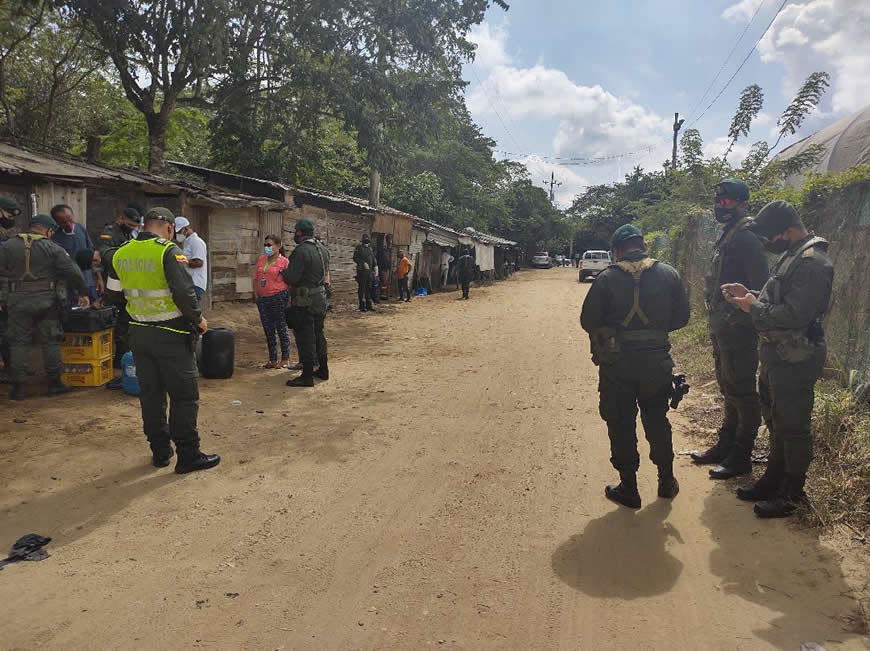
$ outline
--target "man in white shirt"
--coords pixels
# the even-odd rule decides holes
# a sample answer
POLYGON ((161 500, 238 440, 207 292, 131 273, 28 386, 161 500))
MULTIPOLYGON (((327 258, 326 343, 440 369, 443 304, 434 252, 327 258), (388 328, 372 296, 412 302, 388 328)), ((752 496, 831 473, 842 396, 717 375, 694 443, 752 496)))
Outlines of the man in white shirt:
POLYGON ((207 245, 193 230, 188 219, 182 216, 176 216, 175 223, 176 240, 182 245, 183 251, 187 259, 187 270, 191 277, 199 304, 207 288, 207 245))
POLYGON ((441 276, 441 288, 446 288, 449 268, 450 263, 454 261, 454 257, 447 250, 443 250, 441 256, 440 270, 441 276))

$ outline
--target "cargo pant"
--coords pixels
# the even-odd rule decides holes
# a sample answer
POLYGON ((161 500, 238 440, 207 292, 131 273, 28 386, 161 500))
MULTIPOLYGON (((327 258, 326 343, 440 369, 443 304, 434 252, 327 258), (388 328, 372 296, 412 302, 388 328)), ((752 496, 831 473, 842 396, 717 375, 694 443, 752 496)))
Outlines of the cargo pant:
POLYGON ((460 274, 460 281, 462 289, 462 293, 464 298, 468 298, 470 291, 470 284, 473 277, 469 274, 460 274))
POLYGON ((361 270, 357 272, 356 280, 358 287, 358 299, 360 310, 364 307, 369 308, 372 306, 371 292, 372 278, 372 274, 371 270, 361 270))
POLYGON ((166 454, 169 450, 170 437, 175 443, 179 459, 195 457, 199 452, 199 438, 197 426, 199 393, 198 388, 198 370, 195 357, 194 335, 175 332, 158 327, 131 323, 129 329, 129 342, 136 364, 137 377, 140 385, 140 402, 144 432, 154 454, 166 454), (167 394, 169 399, 169 414, 167 422, 167 394))
POLYGON ((759 390, 762 413, 770 435, 770 449, 767 472, 776 476, 787 474, 794 477, 805 477, 813 456, 812 416, 815 384, 822 375, 826 354, 825 345, 819 345, 811 359, 797 363, 790 363, 780 360, 772 350, 763 355, 759 380, 759 390))
POLYGON ((616 364, 599 366, 599 413, 607 425, 611 448, 611 463, 617 471, 634 472, 638 470, 640 460, 637 443, 636 421, 639 409, 645 435, 650 447, 650 460, 657 466, 670 469, 674 457, 672 439, 672 429, 667 416, 672 389, 672 374, 673 364, 666 353, 652 355, 625 355, 616 364))
POLYGON ((311 362, 316 365, 326 358, 328 353, 327 342, 324 332, 324 325, 325 315, 315 315, 304 307, 292 307, 292 319, 294 332, 299 352, 301 363, 311 362))
POLYGON ((11 293, 8 298, 7 337, 10 349, 11 377, 13 384, 20 384, 24 382, 29 371, 30 348, 33 343, 34 332, 38 335, 43 355, 45 372, 50 381, 59 381, 61 370, 61 356, 60 345, 63 335, 55 293, 51 291, 34 293, 11 293))
POLYGON ((756 383, 756 375, 759 361, 758 348, 758 337, 754 329, 743 327, 735 327, 730 330, 711 331, 711 339, 717 382, 724 401, 724 415, 719 437, 732 444, 737 444, 751 452, 761 421, 761 411, 756 383))

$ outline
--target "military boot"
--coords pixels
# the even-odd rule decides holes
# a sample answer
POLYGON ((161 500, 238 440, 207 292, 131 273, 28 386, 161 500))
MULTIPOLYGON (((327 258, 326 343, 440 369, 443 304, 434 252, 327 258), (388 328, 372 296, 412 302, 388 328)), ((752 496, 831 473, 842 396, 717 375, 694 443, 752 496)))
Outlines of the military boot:
POLYGON ((709 471, 709 474, 712 479, 729 479, 738 476, 749 474, 752 472, 752 451, 753 441, 737 441, 725 459, 718 465, 709 471))
POLYGON ((800 504, 806 500, 806 496, 804 492, 805 476, 796 476, 786 475, 779 489, 775 495, 763 501, 757 502, 754 507, 755 514, 760 518, 768 519, 773 518, 784 518, 793 514, 800 504))
POLYGON ((673 474, 673 468, 671 463, 666 466, 664 465, 658 467, 658 497, 669 499, 673 499, 679 492, 679 484, 673 474))
POLYGON ((358 309, 359 312, 365 312, 366 310, 366 306, 364 303, 360 303, 358 309))
POLYGON ((329 379, 329 375, 328 360, 327 356, 323 356, 319 361, 319 366, 316 372, 314 372, 314 376, 324 381, 329 379))
POLYGON ((615 485, 608 485, 605 489, 605 496, 612 501, 630 508, 637 509, 641 508, 641 498, 638 491, 635 472, 624 471, 620 471, 620 483, 615 485))
POLYGON ((757 502, 770 499, 776 495, 783 482, 783 473, 772 468, 769 464, 762 476, 757 481, 737 488, 736 493, 738 498, 745 501, 757 502))
POLYGON ((220 463, 221 459, 219 455, 209 455, 198 450, 195 454, 182 457, 180 453, 175 469, 175 473, 180 474, 185 474, 196 471, 209 469, 215 467, 220 463))
POLYGON ((167 467, 170 463, 174 453, 171 447, 164 450, 158 451, 152 451, 152 465, 157 468, 167 467))
POLYGON ((313 362, 303 362, 303 367, 302 374, 296 378, 291 380, 288 380, 286 384, 289 387, 313 387, 314 385, 313 362))
POLYGON ((726 459, 734 443, 734 433, 728 431, 723 428, 719 432, 719 439, 717 443, 703 453, 692 453, 691 457, 694 463, 701 465, 719 464, 726 459))

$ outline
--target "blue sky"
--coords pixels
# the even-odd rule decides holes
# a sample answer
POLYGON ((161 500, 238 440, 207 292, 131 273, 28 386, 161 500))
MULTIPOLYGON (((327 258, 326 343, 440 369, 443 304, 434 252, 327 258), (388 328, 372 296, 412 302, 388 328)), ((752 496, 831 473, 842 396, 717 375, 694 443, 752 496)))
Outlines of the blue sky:
POLYGON ((556 198, 564 206, 588 183, 612 182, 634 166, 657 167, 669 156, 674 111, 701 132, 709 156, 723 153, 729 124, 743 87, 756 82, 765 90, 765 106, 749 137, 739 142, 728 160, 738 165, 752 143, 763 138, 773 142, 776 119, 807 75, 819 69, 832 74, 832 84, 818 112, 809 118, 799 134, 783 144, 806 135, 870 103, 870 47, 865 42, 870 30, 870 0, 789 0, 757 48, 723 94, 699 121, 695 121, 733 74, 776 14, 782 0, 612 0, 606 1, 514 0, 508 13, 494 6, 471 37, 478 46, 476 61, 466 66, 466 98, 475 120, 509 157, 527 163, 537 183, 554 170, 562 183, 556 198), (608 157, 628 152, 642 152, 591 165, 559 166, 545 157, 608 157), (745 34, 704 102, 697 104, 745 29, 745 34))

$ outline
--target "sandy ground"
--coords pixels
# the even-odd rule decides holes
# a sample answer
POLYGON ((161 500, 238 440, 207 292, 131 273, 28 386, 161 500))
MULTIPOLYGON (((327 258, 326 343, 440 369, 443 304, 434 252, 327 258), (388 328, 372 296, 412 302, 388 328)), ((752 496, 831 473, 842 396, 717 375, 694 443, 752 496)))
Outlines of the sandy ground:
MULTIPOLYGON (((45 562, 13 564, 0 572, 1 649, 733 649, 797 649, 806 641, 832 648, 868 648, 867 639, 857 635, 857 600, 867 585, 866 551, 830 545, 786 522, 759 522, 733 495, 733 484, 716 484, 681 456, 676 464, 683 491, 674 502, 655 499, 655 472, 641 443, 643 509, 635 513, 604 500, 603 485, 613 479, 606 432, 597 414, 596 373, 576 317, 585 292, 572 269, 529 271, 494 286, 472 290, 472 301, 458 301, 456 292, 417 300, 368 316, 344 314, 328 322, 333 379, 312 389, 286 389, 287 372, 257 369, 265 351, 255 327, 240 329, 237 375, 230 381, 203 381, 200 421, 205 450, 224 455, 217 470, 183 476, 150 467, 135 400, 99 389, 14 406, 3 399, 0 429, 0 547, 31 531, 54 537, 45 562)), ((687 447, 685 420, 676 415, 676 449, 687 447)), ((210 315, 213 326, 239 318, 239 309, 210 315)))

